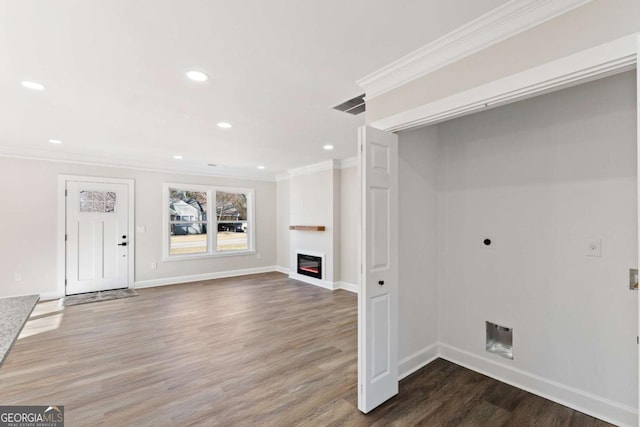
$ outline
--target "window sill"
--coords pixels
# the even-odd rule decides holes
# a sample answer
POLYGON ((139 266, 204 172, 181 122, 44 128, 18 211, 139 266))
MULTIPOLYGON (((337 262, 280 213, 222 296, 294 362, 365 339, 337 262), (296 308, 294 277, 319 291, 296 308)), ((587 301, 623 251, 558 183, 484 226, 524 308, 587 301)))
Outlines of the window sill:
POLYGON ((204 259, 217 258, 221 258, 233 256, 237 256, 254 255, 257 253, 256 250, 247 250, 245 251, 231 251, 224 253, 209 254, 193 255, 185 255, 163 256, 162 262, 188 261, 204 259))

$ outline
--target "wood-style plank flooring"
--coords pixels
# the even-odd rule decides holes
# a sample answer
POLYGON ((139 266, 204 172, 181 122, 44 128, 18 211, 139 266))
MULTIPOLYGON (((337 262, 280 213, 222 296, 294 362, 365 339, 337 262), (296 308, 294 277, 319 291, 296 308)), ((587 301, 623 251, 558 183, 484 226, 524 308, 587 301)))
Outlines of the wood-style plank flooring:
POLYGON ((359 426, 416 425, 439 426, 606 426, 603 422, 440 359, 401 381, 399 395, 366 416, 356 410, 357 356, 357 295, 342 290, 333 292, 292 280, 277 272, 258 275, 139 290, 139 297, 61 308, 54 302, 40 303, 0 371, 0 405, 22 404, 65 405, 66 426, 250 426, 359 426))

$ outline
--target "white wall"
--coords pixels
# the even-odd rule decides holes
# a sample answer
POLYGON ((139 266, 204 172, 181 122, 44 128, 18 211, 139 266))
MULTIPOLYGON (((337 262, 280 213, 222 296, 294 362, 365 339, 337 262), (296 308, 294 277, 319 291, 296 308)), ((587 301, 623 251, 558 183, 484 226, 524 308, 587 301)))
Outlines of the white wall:
MULTIPOLYGON (((638 399, 637 293, 628 289, 628 269, 638 267, 635 72, 631 72, 400 135, 401 171, 401 213, 415 215, 415 209, 422 209, 420 219, 412 218, 414 233, 401 233, 401 314, 414 297, 422 299, 422 311, 433 310, 431 299, 437 291, 440 355, 596 415, 633 425, 638 399), (486 320, 514 328, 514 361, 485 352, 485 324, 486 320), (417 275, 433 268, 433 243, 417 249, 425 253, 416 260, 412 250, 418 242, 426 242, 433 227, 433 183, 437 183, 437 243, 438 291, 415 286, 417 275), (586 240, 592 238, 602 239, 602 257, 586 257, 586 240), (482 246, 484 236, 495 241, 492 250, 482 246), (434 138, 438 147, 438 160, 433 160, 434 138)), ((412 327, 424 313, 414 306, 412 317, 401 320, 401 326, 410 330, 401 334, 401 352, 406 352, 433 339, 430 328, 417 337, 412 327), (406 339, 414 340, 415 344, 402 343, 406 339)), ((420 285, 428 288, 434 277, 427 275, 420 285)))
POLYGON ((290 232, 289 228, 290 222, 290 204, 289 183, 288 179, 277 180, 276 187, 276 225, 277 247, 277 266, 285 271, 290 268, 290 232))
POLYGON ((177 277, 274 266, 276 262, 276 251, 275 182, 248 181, 228 178, 203 177, 175 174, 32 160, 0 158, 0 192, 6 207, 19 206, 20 215, 14 216, 11 210, 5 210, 0 228, 0 296, 6 296, 33 293, 56 293, 56 238, 57 176, 62 174, 135 179, 135 225, 146 225, 146 233, 136 233, 136 251, 135 278, 137 282, 151 281, 177 277), (186 261, 162 262, 162 210, 167 208, 162 204, 162 186, 163 182, 225 185, 254 188, 256 197, 256 254, 186 261), (151 261, 157 262, 157 270, 151 270, 151 261), (20 282, 14 280, 16 273, 23 275, 20 282))
POLYGON ((358 278, 360 233, 359 231, 361 222, 360 213, 360 193, 358 169, 355 165, 341 170, 340 209, 341 230, 340 237, 340 263, 341 267, 340 282, 358 286, 358 278))
POLYGON ((292 171, 288 178, 277 182, 278 226, 278 266, 284 269, 295 269, 297 250, 325 253, 325 279, 327 286, 342 287, 353 291, 357 290, 359 261, 360 194, 358 169, 353 159, 349 159, 348 165, 342 168, 339 161, 325 162, 292 171), (323 225, 327 228, 324 232, 306 231, 289 231, 289 225, 323 225))
POLYGON ((334 180, 336 176, 333 169, 325 169, 313 172, 294 174, 289 178, 290 210, 289 218, 292 225, 326 226, 325 232, 313 231, 304 231, 296 230, 290 231, 290 263, 292 274, 297 262, 296 251, 306 251, 320 253, 325 255, 324 276, 324 281, 331 284, 340 279, 335 274, 335 268, 334 245, 334 233, 339 232, 339 224, 334 224, 334 205, 339 202, 339 195, 334 199, 334 180))
POLYGON ((399 137, 399 201, 400 205, 399 242, 399 355, 401 375, 421 360, 427 360, 436 354, 437 349, 433 347, 438 341, 438 265, 437 190, 438 128, 434 127, 401 133, 399 137))

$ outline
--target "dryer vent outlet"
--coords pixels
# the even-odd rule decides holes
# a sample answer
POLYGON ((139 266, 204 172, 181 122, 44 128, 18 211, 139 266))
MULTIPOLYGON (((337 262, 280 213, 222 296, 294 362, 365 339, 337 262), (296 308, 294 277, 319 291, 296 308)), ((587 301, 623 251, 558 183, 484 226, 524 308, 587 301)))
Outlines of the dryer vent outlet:
POLYGON ((513 358, 513 328, 503 326, 486 321, 486 350, 491 353, 493 353, 512 360, 513 358))

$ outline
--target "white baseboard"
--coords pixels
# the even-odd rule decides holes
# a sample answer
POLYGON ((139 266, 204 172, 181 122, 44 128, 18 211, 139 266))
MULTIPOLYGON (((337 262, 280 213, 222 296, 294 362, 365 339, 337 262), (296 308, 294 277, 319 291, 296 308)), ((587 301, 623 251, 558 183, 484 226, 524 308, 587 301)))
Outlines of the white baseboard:
POLYGON ((64 297, 64 295, 59 293, 60 292, 54 291, 56 292, 52 292, 40 293, 40 301, 45 301, 59 299, 64 297))
POLYGON ((285 274, 289 275, 290 273, 290 269, 286 267, 279 266, 275 266, 275 271, 285 274))
POLYGON ((439 357, 439 347, 438 343, 435 343, 403 359, 399 363, 398 371, 399 373, 399 381, 420 369, 439 357))
POLYGON ((638 413, 636 409, 584 391, 523 371, 446 344, 439 343, 439 357, 449 361, 493 378, 589 415, 620 426, 638 426, 638 413))
POLYGON ((299 274, 295 272, 290 272, 289 275, 290 278, 310 284, 321 287, 326 289, 333 290, 337 289, 335 283, 333 282, 326 281, 299 274))
POLYGON ((355 293, 359 293, 359 286, 356 284, 354 284, 346 282, 336 282, 335 287, 337 289, 341 289, 355 293))
POLYGON ((341 289, 352 292, 357 293, 359 288, 358 285, 346 282, 332 282, 321 280, 293 272, 288 268, 276 266, 276 271, 283 273, 288 274, 290 278, 310 284, 318 286, 327 289, 334 290, 341 289))
POLYGON ((263 267, 217 272, 202 274, 154 279, 134 282, 133 288, 137 289, 144 288, 177 284, 222 278, 239 276, 277 271, 275 266, 266 266, 268 267, 263 267))
MULTIPOLYGON (((278 266, 270 266, 264 267, 229 271, 201 274, 197 275, 181 276, 147 280, 135 282, 133 288, 137 289, 144 288, 169 285, 222 278, 239 276, 277 271, 281 273, 288 274, 290 278, 331 290, 342 289, 357 293, 359 289, 357 285, 345 282, 331 282, 317 279, 291 272, 289 268, 278 266)), ((56 296, 49 299, 59 298, 63 296, 56 296)))

